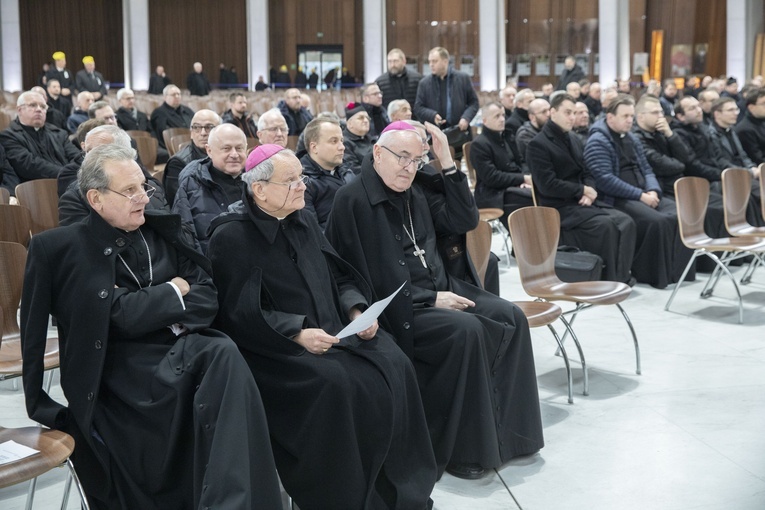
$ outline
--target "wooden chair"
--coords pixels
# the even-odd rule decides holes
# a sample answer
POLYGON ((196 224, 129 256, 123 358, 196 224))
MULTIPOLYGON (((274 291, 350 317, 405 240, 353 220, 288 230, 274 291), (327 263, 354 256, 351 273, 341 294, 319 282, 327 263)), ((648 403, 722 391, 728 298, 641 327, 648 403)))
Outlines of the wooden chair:
POLYGON ((36 179, 19 184, 16 188, 16 196, 19 204, 29 209, 31 216, 31 223, 30 228, 33 235, 59 226, 58 205, 57 183, 56 179, 36 179))
POLYGON ((696 258, 703 255, 712 259, 716 265, 701 293, 701 298, 706 298, 712 295, 713 289, 722 273, 726 274, 732 281, 738 297, 739 323, 743 323, 743 302, 739 287, 728 266, 734 260, 756 253, 762 254, 765 249, 765 241, 755 238, 736 237, 728 238, 710 238, 703 229, 709 198, 709 182, 705 179, 691 176, 678 179, 674 185, 680 236, 684 245, 693 250, 692 256, 664 308, 667 312, 675 296, 696 258), (722 256, 718 256, 715 252, 723 252, 722 256))
POLYGON ((288 135, 287 146, 287 148, 293 151, 296 151, 299 138, 299 136, 288 135))
POLYGON ((31 236, 30 230, 31 218, 29 210, 25 206, 0 204, 0 241, 17 243, 22 245, 28 247, 31 236))
POLYGON ((721 176, 723 197, 725 227, 729 234, 736 237, 760 237, 765 236, 765 227, 757 227, 750 224, 745 217, 751 194, 752 177, 748 170, 743 168, 728 168, 722 172, 721 176))
POLYGON ((10 204, 10 192, 5 188, 0 187, 0 205, 6 204, 10 204))
MULTIPOLYGON (((560 231, 560 218, 557 209, 545 207, 525 207, 513 212, 508 220, 522 285, 527 294, 539 300, 550 301, 567 301, 575 303, 575 308, 566 311, 561 315, 571 315, 568 332, 575 338, 573 323, 580 312, 597 305, 614 305, 619 309, 631 332, 635 351, 637 375, 641 373, 640 351, 636 333, 629 317, 620 304, 630 295, 631 289, 626 283, 607 281, 592 281, 569 283, 560 281, 555 272, 555 261, 560 231)), ((588 378, 586 366, 583 362, 585 393, 588 394, 588 378)))
POLYGON ((162 133, 164 143, 170 157, 176 153, 173 149, 171 141, 172 137, 181 134, 186 134, 190 136, 190 129, 181 127, 182 128, 171 128, 165 129, 162 133))
MULTIPOLYGON (((0 465, 0 489, 31 480, 27 498, 26 509, 32 509, 37 477, 55 468, 64 466, 68 468, 70 477, 75 480, 84 509, 89 510, 89 505, 82 486, 69 458, 74 450, 74 439, 65 432, 38 427, 6 428, 0 426, 0 443, 12 441, 40 452, 17 461, 0 465)), ((68 492, 64 492, 64 508, 68 498, 68 492)))
POLYGON ((156 163, 158 146, 157 140, 150 136, 142 137, 134 138, 136 143, 139 157, 143 165, 147 171, 152 172, 156 163))
POLYGON ((260 143, 258 139, 254 137, 247 137, 247 154, 248 154, 258 146, 260 145, 260 143))
MULTIPOLYGON (((17 312, 20 303, 27 252, 25 247, 16 243, 0 242, 0 309, 4 311, 0 332, 0 380, 13 379, 22 375, 22 354, 20 338, 20 329, 17 320, 17 312)), ((49 371, 59 367, 59 347, 57 338, 49 338, 47 342, 44 357, 44 370, 49 371)), ((48 379, 46 383, 46 392, 50 388, 52 376, 48 371, 48 379)))
MULTIPOLYGON (((562 309, 554 303, 542 301, 517 301, 513 303, 519 307, 528 320, 530 328, 548 326, 557 343, 565 363, 568 385, 568 402, 573 404, 573 380, 568 356, 560 338, 552 323, 559 318, 566 324, 566 320, 561 317, 562 309)), ((492 233, 491 225, 481 220, 476 228, 466 234, 466 244, 468 253, 483 285, 490 256, 490 252, 492 233)), ((579 349, 582 361, 584 358, 580 348, 579 349)))
POLYGON ((171 145, 173 149, 173 155, 181 151, 185 146, 191 143, 191 139, 190 135, 186 134, 178 134, 171 137, 171 145))
POLYGON ((140 138, 147 138, 145 137, 153 138, 151 134, 149 132, 141 130, 126 130, 126 132, 132 139, 137 140, 140 138))

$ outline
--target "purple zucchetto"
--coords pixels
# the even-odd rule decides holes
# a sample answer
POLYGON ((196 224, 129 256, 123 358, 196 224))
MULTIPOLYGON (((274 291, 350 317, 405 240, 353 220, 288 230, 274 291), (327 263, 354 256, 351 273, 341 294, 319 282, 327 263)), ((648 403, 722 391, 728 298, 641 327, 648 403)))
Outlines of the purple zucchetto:
POLYGON ((272 157, 272 156, 285 149, 286 148, 276 144, 265 144, 257 147, 251 152, 246 161, 245 168, 245 172, 248 172, 264 161, 272 157))

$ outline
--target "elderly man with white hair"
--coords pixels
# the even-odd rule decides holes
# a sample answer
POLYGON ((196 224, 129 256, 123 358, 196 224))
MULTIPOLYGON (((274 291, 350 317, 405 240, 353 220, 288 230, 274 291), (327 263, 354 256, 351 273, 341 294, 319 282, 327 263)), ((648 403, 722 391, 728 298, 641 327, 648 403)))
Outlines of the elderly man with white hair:
POLYGON ((399 100, 394 100, 389 103, 387 108, 387 112, 391 122, 398 121, 412 120, 412 108, 408 101, 404 99, 397 99, 399 100))

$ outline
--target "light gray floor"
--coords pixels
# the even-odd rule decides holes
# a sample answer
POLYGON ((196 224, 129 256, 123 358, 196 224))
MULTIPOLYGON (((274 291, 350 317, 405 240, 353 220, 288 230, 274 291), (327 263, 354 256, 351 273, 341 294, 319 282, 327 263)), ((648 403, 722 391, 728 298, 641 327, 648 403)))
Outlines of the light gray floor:
MULTIPOLYGON (((546 327, 532 331, 546 446, 536 455, 514 460, 480 481, 464 481, 445 474, 432 495, 437 510, 549 509, 584 510, 612 509, 625 510, 760 510, 765 509, 765 290, 765 269, 759 268, 751 285, 742 288, 745 302, 745 324, 738 325, 731 283, 721 280, 714 298, 699 300, 703 273, 697 282, 682 285, 670 313, 663 310, 671 291, 637 285, 624 306, 636 326, 642 351, 643 375, 635 375, 635 355, 627 328, 615 306, 584 312, 575 323, 590 369, 590 396, 582 396, 582 371, 574 361, 575 404, 567 404, 563 359, 555 356, 554 340, 546 327)), ((0 384, 0 423, 6 427, 29 425, 23 406, 23 395, 7 382, 0 384)), ((65 472, 59 470, 40 479, 34 509, 59 508, 65 472)), ((502 297, 516 300, 528 299, 520 285, 516 267, 501 266, 502 297)), ((14 510, 23 508, 26 486, 0 490, 0 510, 14 510)), ((79 508, 78 498, 73 495, 68 508, 79 508)), ((575 357, 573 345, 568 341, 569 355, 575 357)), ((60 390, 56 383, 53 393, 60 397, 60 390)))

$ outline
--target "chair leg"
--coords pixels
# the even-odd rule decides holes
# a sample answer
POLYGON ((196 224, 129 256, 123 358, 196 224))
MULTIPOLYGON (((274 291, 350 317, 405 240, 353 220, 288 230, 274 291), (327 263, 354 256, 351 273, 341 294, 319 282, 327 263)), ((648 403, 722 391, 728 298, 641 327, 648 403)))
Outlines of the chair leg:
POLYGON ((674 299, 676 294, 684 281, 687 274, 694 263, 696 259, 700 254, 705 253, 703 250, 697 249, 693 253, 691 258, 685 268, 679 280, 675 286, 666 304, 664 310, 669 311, 671 304, 674 299))
POLYGON ((589 383, 588 370, 582 347, 571 325, 573 321, 567 321, 562 314, 559 318, 566 328, 567 332, 571 335, 579 354, 583 372, 583 396, 589 396, 589 383))
POLYGON ((32 510, 35 492, 36 486, 37 476, 30 481, 25 508, 25 510, 32 510))
POLYGON ((65 483, 63 496, 62 499, 62 503, 61 510, 66 510, 68 503, 71 489, 72 479, 72 474, 70 470, 67 474, 67 478, 65 483))
POLYGON ((641 375, 642 371, 641 366, 641 358, 638 340, 636 334, 634 327, 628 315, 619 303, 616 303, 616 305, 622 314, 630 329, 633 339, 634 346, 635 350, 636 360, 636 374, 641 375))
POLYGON ((567 375, 568 393, 568 403, 573 405, 573 379, 569 360, 565 350, 559 336, 556 331, 551 324, 548 324, 548 327, 552 333, 558 345, 559 350, 562 354, 562 358, 563 357, 567 375))
POLYGON ((84 489, 80 481, 72 463, 70 459, 67 459, 67 464, 69 468, 71 476, 78 490, 81 500, 83 510, 91 510, 85 494, 84 489))

